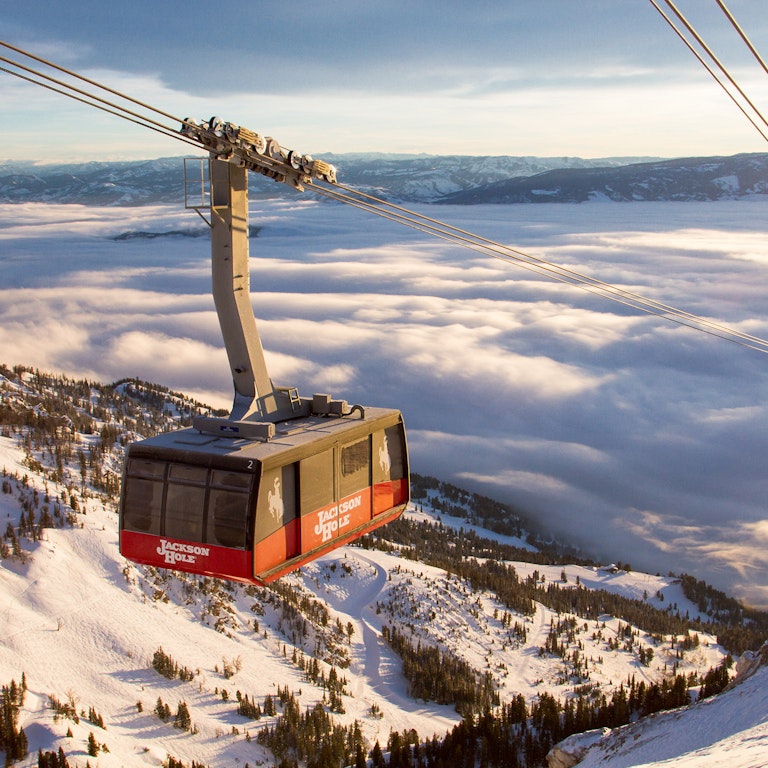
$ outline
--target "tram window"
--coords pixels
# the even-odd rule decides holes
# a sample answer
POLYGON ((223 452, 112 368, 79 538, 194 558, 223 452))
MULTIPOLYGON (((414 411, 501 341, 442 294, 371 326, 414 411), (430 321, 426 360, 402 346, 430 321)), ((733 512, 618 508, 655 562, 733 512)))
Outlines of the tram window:
POLYGON ((160 526, 163 486, 162 482, 148 480, 136 478, 126 478, 123 525, 126 529, 156 535, 160 533, 160 526))
POLYGON ((205 484, 207 479, 207 469, 203 467, 181 464, 170 464, 170 479, 174 481, 185 482, 192 482, 200 484, 205 484))
POLYGON ((370 485, 370 458, 371 454, 370 441, 368 437, 358 442, 341 447, 340 470, 340 497, 344 497, 370 485))
POLYGON ((300 506, 302 515, 307 514, 330 504, 334 502, 333 471, 333 451, 329 450, 302 460, 300 464, 300 506))
POLYGON ((229 547, 243 548, 247 547, 248 510, 249 494, 221 489, 211 489, 209 499, 208 528, 206 541, 213 544, 229 547))
POLYGON ((234 472, 217 470, 213 470, 211 482, 212 486, 221 486, 235 488, 249 489, 252 476, 242 472, 234 472))
POLYGON ((162 462, 131 458, 128 463, 127 474, 131 476, 136 476, 158 478, 163 478, 165 474, 166 463, 162 462))
POLYGON ((296 464, 290 464, 283 467, 264 472, 261 481, 261 487, 257 509, 255 528, 255 541, 260 541, 287 524, 297 516, 296 505, 296 464))
POLYGON ((403 438, 403 433, 400 426, 392 426, 373 434, 374 472, 375 483, 389 480, 399 480, 404 478, 406 471, 403 438))
POLYGON ((202 541, 203 529, 203 518, 205 502, 205 487, 169 483, 166 496, 164 528, 164 534, 168 537, 198 542, 202 541))

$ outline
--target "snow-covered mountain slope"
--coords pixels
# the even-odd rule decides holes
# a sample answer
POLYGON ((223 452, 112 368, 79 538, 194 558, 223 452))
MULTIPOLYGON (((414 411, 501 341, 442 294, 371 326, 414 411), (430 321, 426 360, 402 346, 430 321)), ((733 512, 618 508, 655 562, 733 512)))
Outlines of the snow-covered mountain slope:
POLYGON ((726 652, 709 632, 649 631, 608 608, 612 595, 653 616, 678 628, 680 612, 695 616, 698 608, 681 592, 679 579, 586 565, 530 563, 522 555, 543 561, 527 534, 479 540, 473 558, 459 551, 472 537, 463 518, 445 512, 471 514, 476 505, 471 493, 452 493, 458 502, 432 489, 414 505, 398 528, 384 528, 381 539, 337 551, 268 588, 250 587, 135 566, 118 555, 114 480, 120 468, 121 442, 183 422, 197 406, 176 394, 133 381, 106 386, 28 371, 4 369, 0 384, 0 618, 0 686, 24 686, 12 728, 23 730, 29 750, 18 766, 35 765, 37 751, 63 750, 71 765, 136 766, 168 764, 168 758, 212 766, 270 764, 283 747, 279 733, 300 731, 297 718, 329 719, 352 750, 346 761, 352 764, 357 743, 367 756, 377 742, 385 749, 393 732, 412 733, 421 742, 452 730, 487 695, 495 709, 521 700, 532 711, 545 700, 597 707, 625 686, 649 688, 676 673, 687 676, 695 693, 701 676, 722 663, 726 652), (431 674, 427 659, 411 676, 400 656, 414 659, 416 647, 436 650, 440 692, 414 689, 431 674), (427 541, 430 559, 417 552, 424 535, 458 554, 439 566, 440 547, 427 541), (592 618, 576 604, 593 593, 607 609, 592 618), (495 555, 494 546, 522 554, 517 562, 495 555), (519 587, 517 597, 504 589, 514 584, 519 587))
POLYGON ((574 763, 568 758, 578 759, 580 768, 628 768, 632 766, 692 768, 759 768, 768 764, 768 645, 750 663, 746 658, 735 683, 720 695, 671 712, 666 712, 603 734, 595 732, 574 736, 562 743, 549 755, 550 768, 563 768, 574 763))

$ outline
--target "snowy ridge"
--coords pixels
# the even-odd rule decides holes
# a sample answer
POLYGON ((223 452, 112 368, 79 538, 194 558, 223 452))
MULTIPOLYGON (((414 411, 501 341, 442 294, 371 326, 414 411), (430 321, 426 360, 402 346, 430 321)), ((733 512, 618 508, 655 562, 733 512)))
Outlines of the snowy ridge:
MULTIPOLYGON (((169 393, 132 383, 111 387, 4 369, 0 384, 1 552, 0 562, 0 685, 25 680, 27 689, 17 716, 30 748, 19 766, 36 765, 37 752, 63 749, 71 765, 130 766, 160 765, 169 758, 213 766, 272 764, 273 754, 259 739, 287 712, 290 693, 304 713, 318 707, 345 728, 358 727, 367 754, 377 742, 385 748, 392 732, 415 731, 421 740, 445 734, 462 720, 454 706, 412 697, 400 658, 383 638, 393 629, 422 646, 438 648, 446 660, 456 658, 490 681, 502 704, 522 696, 531 707, 546 694, 563 700, 612 694, 629 679, 659 682, 672 667, 687 675, 702 675, 726 656, 714 637, 700 631, 687 648, 682 637, 656 638, 611 614, 587 621, 535 602, 530 612, 512 610, 494 589, 479 588, 458 574, 459 561, 449 570, 421 562, 385 528, 384 549, 346 547, 265 589, 157 571, 127 563, 118 553, 114 490, 108 477, 118 471, 122 439, 185 421, 194 406, 169 393), (168 680, 153 667, 160 649, 188 674, 168 680), (259 719, 238 713, 238 701, 245 696, 263 706, 259 719), (161 703, 170 708, 170 721, 157 716, 161 703), (183 703, 191 722, 179 721, 183 703), (275 705, 274 714, 267 714, 267 700, 275 705)), ((694 615, 698 608, 683 595, 678 579, 584 565, 543 565, 519 561, 506 563, 523 583, 556 585, 559 592, 597 588, 639 600, 662 602, 694 615)), ((467 522, 433 508, 436 500, 445 508, 448 500, 432 496, 407 513, 409 521, 457 530, 467 522)), ((513 543, 529 546, 526 533, 513 543)), ((765 718, 765 699, 755 702, 765 718)))
POLYGON ((568 758, 572 756, 582 768, 628 768, 635 765, 707 768, 711 767, 750 768, 766 765, 768 748, 768 649, 765 645, 758 667, 750 669, 750 674, 739 674, 735 683, 721 695, 673 712, 661 713, 645 720, 605 733, 593 733, 574 736, 557 746, 549 758, 550 768, 574 764, 568 758))
MULTIPOLYGON (((665 160, 641 158, 606 158, 486 156, 445 156, 358 154, 322 155, 337 166, 340 182, 391 200, 427 203, 437 202, 455 204, 612 201, 727 200, 765 194, 768 189, 768 155, 758 153, 728 157, 706 157, 665 160)), ((113 205, 139 205, 180 202, 183 176, 182 157, 127 163, 96 163, 43 166, 19 163, 0 164, 0 203, 38 202, 113 205)), ((252 198, 294 196, 294 192, 261 177, 249 179, 252 198)))

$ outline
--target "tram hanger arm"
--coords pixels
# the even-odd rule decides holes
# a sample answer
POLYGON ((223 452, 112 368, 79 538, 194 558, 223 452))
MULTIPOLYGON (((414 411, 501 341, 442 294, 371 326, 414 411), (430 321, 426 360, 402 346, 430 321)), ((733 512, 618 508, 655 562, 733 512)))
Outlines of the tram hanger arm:
MULTIPOLYGON (((269 376, 250 298, 248 202, 247 171, 255 171, 302 190, 314 178, 335 184, 336 169, 328 163, 281 148, 274 139, 261 137, 252 131, 213 118, 200 124, 190 120, 183 121, 182 133, 199 141, 210 153, 210 185, 212 280, 212 292, 228 358, 235 392, 234 401, 226 428, 235 423, 258 422, 267 440, 271 433, 268 427, 278 421, 318 412, 317 395, 312 399, 300 398, 295 389, 274 386, 269 376)), ((347 410, 346 402, 329 400, 334 408, 323 412, 337 412, 342 416, 347 410)))

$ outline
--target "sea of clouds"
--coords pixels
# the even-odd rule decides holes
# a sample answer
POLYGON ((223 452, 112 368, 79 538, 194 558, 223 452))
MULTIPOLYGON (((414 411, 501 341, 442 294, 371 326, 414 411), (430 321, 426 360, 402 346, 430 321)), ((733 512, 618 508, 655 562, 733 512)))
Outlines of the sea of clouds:
MULTIPOLYGON (((405 414, 414 471, 433 475, 516 504, 561 537, 568 535, 592 554, 643 569, 692 573, 757 605, 768 606, 768 424, 766 355, 674 324, 347 207, 297 196, 296 201, 251 201, 252 223, 262 228, 251 242, 252 299, 272 378, 277 384, 297 386, 303 395, 324 391, 354 403, 399 407, 405 414)), ((0 359, 107 382, 131 375, 155 381, 220 407, 231 403, 231 379, 210 291, 210 252, 205 223, 179 207, 101 208, 31 204, 0 206, 0 359), (201 237, 111 239, 125 232, 163 232, 196 229, 201 237)), ((430 215, 648 297, 763 337, 768 336, 766 200, 737 202, 448 207, 421 209, 430 215)))

